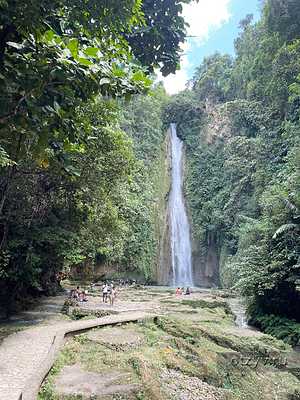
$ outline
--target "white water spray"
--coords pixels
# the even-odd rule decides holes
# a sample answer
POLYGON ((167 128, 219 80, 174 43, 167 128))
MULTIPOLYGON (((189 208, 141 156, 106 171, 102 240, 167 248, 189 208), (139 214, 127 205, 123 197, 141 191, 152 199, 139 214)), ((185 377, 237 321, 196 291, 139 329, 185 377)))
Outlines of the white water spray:
POLYGON ((193 286, 191 252, 190 229, 185 206, 182 184, 183 184, 183 164, 182 160, 183 150, 183 143, 178 137, 176 131, 176 124, 172 123, 170 127, 171 135, 172 175, 172 179, 171 190, 169 199, 169 203, 171 231, 171 242, 173 283, 174 286, 193 286))

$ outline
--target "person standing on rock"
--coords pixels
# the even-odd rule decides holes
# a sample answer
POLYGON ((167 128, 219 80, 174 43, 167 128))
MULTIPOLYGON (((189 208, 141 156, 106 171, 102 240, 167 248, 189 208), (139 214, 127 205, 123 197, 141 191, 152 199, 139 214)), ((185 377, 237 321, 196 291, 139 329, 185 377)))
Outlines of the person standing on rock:
POLYGON ((116 296, 116 290, 112 285, 111 288, 109 295, 110 305, 113 306, 114 304, 114 303, 116 296))
POLYGON ((102 286, 102 294, 103 302, 107 303, 108 289, 108 287, 106 283, 102 286))

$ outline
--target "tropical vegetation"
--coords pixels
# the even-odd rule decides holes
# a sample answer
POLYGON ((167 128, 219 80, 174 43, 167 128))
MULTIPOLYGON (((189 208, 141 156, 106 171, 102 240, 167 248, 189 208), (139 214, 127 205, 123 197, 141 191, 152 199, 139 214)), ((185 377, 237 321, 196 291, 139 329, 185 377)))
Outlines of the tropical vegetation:
POLYGON ((165 122, 176 121, 179 133, 186 143, 188 168, 186 190, 192 220, 194 240, 200 244, 205 252, 209 242, 214 241, 220 264, 220 279, 223 286, 235 289, 248 298, 248 310, 250 319, 253 323, 282 337, 289 336, 290 342, 296 343, 299 339, 300 272, 299 253, 300 248, 299 223, 300 219, 299 174, 300 156, 299 149, 300 127, 299 121, 300 103, 300 33, 299 26, 300 8, 297 1, 270 0, 265 2, 261 19, 254 24, 250 15, 240 23, 240 33, 235 42, 236 58, 217 53, 207 57, 197 69, 186 91, 173 97, 165 109, 165 122))
POLYGON ((183 92, 169 98, 154 76, 158 69, 164 76, 177 70, 181 54, 180 45, 186 37, 186 26, 181 13, 184 0, 109 0, 74 0, 0 0, 0 300, 8 315, 30 296, 53 293, 58 289, 61 276, 72 267, 101 264, 110 265, 115 272, 138 273, 146 283, 154 281, 159 255, 161 214, 164 194, 166 148, 165 141, 167 126, 174 121, 186 148, 186 174, 185 191, 191 219, 193 241, 204 252, 213 244, 220 270, 219 285, 238 291, 247 298, 249 317, 253 324, 291 343, 299 341, 300 305, 300 199, 299 195, 300 135, 300 5, 298 0, 265 0, 261 17, 256 23, 249 14, 240 24, 240 33, 235 42, 235 56, 217 53, 205 58, 183 92))

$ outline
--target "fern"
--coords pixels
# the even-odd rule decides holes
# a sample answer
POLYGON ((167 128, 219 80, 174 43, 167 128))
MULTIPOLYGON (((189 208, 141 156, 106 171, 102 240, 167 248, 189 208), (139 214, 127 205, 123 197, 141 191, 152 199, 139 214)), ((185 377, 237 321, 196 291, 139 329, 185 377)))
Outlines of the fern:
POLYGON ((290 224, 285 224, 279 227, 274 234, 272 238, 275 239, 282 235, 283 234, 299 230, 299 225, 292 223, 288 223, 290 224))
POLYGON ((253 318, 251 322, 260 327, 264 332, 284 341, 289 344, 293 346, 297 345, 300 340, 300 324, 294 320, 290 320, 290 319, 278 316, 272 314, 268 315, 264 315, 260 314, 253 318))
POLYGON ((298 206, 296 206, 287 199, 284 199, 284 202, 287 208, 294 213, 299 214, 299 209, 296 207, 298 206))

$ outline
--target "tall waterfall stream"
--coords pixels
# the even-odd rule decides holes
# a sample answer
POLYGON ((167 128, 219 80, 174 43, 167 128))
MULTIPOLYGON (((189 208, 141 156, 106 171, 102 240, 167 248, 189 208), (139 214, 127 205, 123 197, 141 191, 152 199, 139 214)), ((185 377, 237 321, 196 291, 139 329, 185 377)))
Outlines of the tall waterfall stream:
POLYGON ((190 228, 184 200, 183 189, 183 142, 178 138, 176 130, 176 124, 171 124, 170 128, 171 132, 171 157, 172 175, 171 188, 169 202, 171 233, 171 256, 173 279, 173 286, 193 286, 191 249, 190 228))

